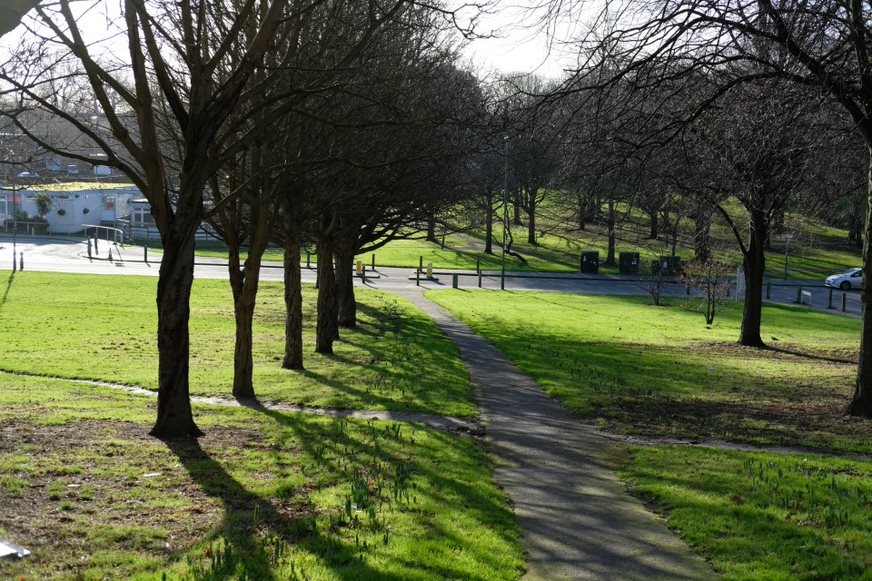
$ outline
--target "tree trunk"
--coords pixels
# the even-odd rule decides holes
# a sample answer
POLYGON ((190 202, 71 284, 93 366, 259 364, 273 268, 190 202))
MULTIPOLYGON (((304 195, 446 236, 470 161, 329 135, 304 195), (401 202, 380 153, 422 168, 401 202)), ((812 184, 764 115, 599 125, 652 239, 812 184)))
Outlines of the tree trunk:
POLYGON ((710 230, 712 214, 710 210, 703 208, 701 203, 694 220, 694 249, 696 261, 707 262, 710 256, 710 230))
POLYGON ((657 239, 659 234, 659 219, 658 211, 655 209, 649 212, 649 232, 648 239, 657 239))
POLYGON ((299 240, 294 236, 289 234, 285 245, 284 260, 284 294, 286 310, 285 341, 285 349, 282 367, 286 369, 303 369, 303 342, 302 338, 303 326, 301 281, 300 248, 299 240))
POLYGON ((485 243, 484 254, 493 254, 493 211, 493 201, 494 193, 492 188, 488 186, 486 193, 485 232, 485 243))
POLYGON ((872 309, 869 308, 872 285, 868 284, 868 278, 872 272, 872 250, 869 245, 872 241, 872 148, 870 148, 869 172, 868 176, 866 218, 864 227, 863 268, 866 276, 861 291, 861 314, 862 325, 859 350, 859 361, 854 394, 847 410, 849 415, 872 419, 872 356, 869 352, 872 347, 872 309))
POLYGON ((585 230, 588 216, 588 208, 589 204, 586 197, 579 191, 576 195, 578 212, 577 221, 577 226, 578 230, 583 231, 585 230))
POLYGON ((426 240, 429 242, 437 242, 435 233, 436 227, 436 221, 435 216, 431 214, 432 215, 428 215, 427 221, 427 225, 426 240))
POLYGON ((340 327, 352 328, 356 327, 356 305, 353 280, 354 276, 354 269, 353 265, 354 253, 350 246, 346 243, 340 243, 337 253, 336 277, 338 309, 338 323, 340 327))
POLYGON ((762 211, 752 210, 750 214, 750 233, 748 246, 743 258, 745 289, 744 295, 745 299, 739 341, 741 345, 761 348, 765 346, 761 336, 762 302, 762 294, 765 265, 765 256, 764 245, 767 228, 767 224, 762 211))
POLYGON ((614 200, 609 198, 608 205, 607 232, 608 242, 607 258, 605 262, 605 266, 616 266, 615 251, 616 242, 615 237, 615 217, 614 200))
POLYGON ((518 226, 522 225, 520 214, 521 203, 520 202, 520 194, 516 193, 513 197, 513 203, 512 201, 513 211, 513 217, 512 224, 518 226))
POLYGON ((536 215, 535 192, 530 197, 530 202, 527 208, 528 222, 528 243, 532 245, 536 245, 536 233, 535 229, 536 225, 536 215))
POLYGON ((159 371, 158 406, 156 423, 150 432, 152 436, 164 438, 195 437, 203 435, 193 420, 189 391, 189 365, 190 343, 189 331, 190 297, 193 281, 194 259, 194 231, 179 233, 171 230, 163 239, 164 250, 157 287, 159 371))
POLYGON ((321 240, 318 245, 318 284, 316 339, 316 352, 323 354, 333 354, 333 342, 339 338, 338 323, 338 307, 335 275, 333 267, 334 242, 326 240, 321 240))

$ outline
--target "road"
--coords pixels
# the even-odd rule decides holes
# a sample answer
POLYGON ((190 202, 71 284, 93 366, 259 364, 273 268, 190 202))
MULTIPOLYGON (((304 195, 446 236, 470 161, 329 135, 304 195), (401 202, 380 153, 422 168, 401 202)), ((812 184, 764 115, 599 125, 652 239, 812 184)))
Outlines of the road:
MULTIPOLYGON (((10 235, 0 236, 0 268, 9 269, 12 265, 14 251, 17 268, 21 263, 22 252, 25 270, 94 274, 135 275, 158 276, 160 254, 152 251, 146 256, 143 247, 113 245, 101 240, 88 258, 88 243, 77 240, 18 237, 14 242, 10 235)), ((647 281, 637 276, 561 274, 549 273, 507 273, 504 284, 506 291, 541 291, 612 295, 647 295, 647 281)), ((416 283, 415 269, 379 268, 374 272, 367 267, 365 277, 356 277, 356 285, 395 290, 418 286, 425 289, 453 287, 455 275, 458 288, 500 289, 501 281, 498 271, 485 273, 480 277, 473 271, 434 271, 435 279, 428 279, 423 273, 416 283)), ((796 304, 799 296, 805 305, 810 300, 812 309, 840 313, 856 317, 860 315, 860 291, 840 291, 826 288, 821 281, 771 281, 764 292, 773 303, 796 304)), ((222 260, 198 258, 195 269, 195 278, 223 279, 227 277, 226 265, 222 260)), ((281 280, 283 275, 281 263, 266 263, 261 276, 263 280, 281 280)), ((671 281, 663 282, 662 295, 667 296, 686 296, 686 287, 671 281)), ((315 282, 315 269, 303 267, 303 281, 315 282)), ((735 295, 735 283, 731 292, 735 295)))

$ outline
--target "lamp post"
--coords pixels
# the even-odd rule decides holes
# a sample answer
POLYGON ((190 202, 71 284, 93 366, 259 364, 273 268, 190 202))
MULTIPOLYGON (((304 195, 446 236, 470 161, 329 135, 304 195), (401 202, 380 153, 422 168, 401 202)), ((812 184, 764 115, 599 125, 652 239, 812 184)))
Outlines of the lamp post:
POLYGON ((508 198, 509 176, 509 135, 504 135, 504 177, 503 200, 503 228, 501 266, 501 281, 500 286, 501 290, 505 290, 505 268, 508 221, 508 198))

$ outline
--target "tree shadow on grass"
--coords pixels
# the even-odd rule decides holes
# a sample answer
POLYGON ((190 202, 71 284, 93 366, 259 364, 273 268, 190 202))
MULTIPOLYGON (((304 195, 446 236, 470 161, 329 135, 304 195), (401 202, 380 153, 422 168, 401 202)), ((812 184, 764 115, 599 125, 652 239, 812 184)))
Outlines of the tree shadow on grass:
POLYGON ((805 352, 795 349, 789 349, 781 347, 769 346, 765 349, 778 353, 795 356, 800 358, 842 364, 854 365, 858 362, 852 360, 835 357, 831 357, 805 352))
MULTIPOLYGON (((301 418, 292 414, 266 408, 257 401, 246 400, 245 405, 271 419, 294 435, 295 444, 317 461, 324 470, 345 476, 360 469, 371 479, 383 479, 387 489, 398 465, 408 466, 415 478, 427 483, 415 486, 416 494, 426 491, 439 506, 448 507, 462 499, 464 508, 474 520, 492 531, 498 531, 510 543, 516 541, 517 531, 513 513, 500 494, 487 494, 487 488, 466 480, 452 469, 439 462, 426 462, 418 459, 414 444, 402 444, 415 439, 414 434, 426 430, 433 442, 428 448, 438 444, 448 450, 474 444, 460 440, 455 436, 421 427, 402 426, 396 434, 390 428, 391 422, 370 421, 367 426, 351 429, 345 420, 333 421, 325 427, 323 419, 301 418)), ((457 530, 451 531, 440 525, 440 520, 413 499, 405 511, 421 531, 421 542, 434 543, 440 547, 463 547, 463 551, 474 551, 476 562, 485 563, 496 571, 501 569, 500 556, 480 547, 470 539, 461 537, 457 530)), ((464 570, 434 556, 432 563, 410 555, 407 559, 393 555, 392 560, 408 564, 409 570, 426 570, 445 578, 465 578, 464 570)), ((345 579, 405 579, 403 575, 378 571, 357 560, 338 563, 333 572, 345 579)), ((466 453, 456 462, 473 464, 484 461, 474 457, 485 453, 478 448, 478 452, 466 453)), ((315 550, 316 536, 302 541, 315 550)), ((344 546, 347 552, 354 552, 354 545, 344 546)), ((379 502, 391 502, 383 497, 379 502)))
POLYGON ((224 545, 215 551, 221 554, 220 560, 214 556, 193 573, 194 579, 223 579, 233 577, 268 580, 289 577, 295 579, 297 570, 290 567, 291 563, 282 560, 286 543, 301 546, 327 561, 327 565, 342 579, 375 578, 389 578, 356 560, 357 555, 352 546, 334 537, 320 534, 315 526, 314 515, 283 513, 281 502, 275 498, 260 496, 249 490, 229 473, 221 463, 210 456, 195 439, 167 439, 163 442, 178 458, 191 477, 208 496, 220 500, 224 511, 224 518, 213 539, 224 539, 224 545), (346 564, 353 562, 355 566, 350 571, 346 564))
POLYGON ((0 308, 1 310, 8 300, 8 296, 15 277, 16 272, 12 272, 8 277, 6 287, 3 295, 0 299, 0 308))

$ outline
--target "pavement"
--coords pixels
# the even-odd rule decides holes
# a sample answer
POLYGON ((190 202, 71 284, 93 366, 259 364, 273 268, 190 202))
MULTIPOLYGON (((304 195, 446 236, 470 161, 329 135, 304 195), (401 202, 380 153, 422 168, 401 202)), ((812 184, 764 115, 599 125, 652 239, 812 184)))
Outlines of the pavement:
MULTIPOLYGON (((508 273, 503 281, 499 272, 483 272, 481 276, 473 271, 435 270, 438 280, 429 280, 422 274, 416 286, 413 268, 379 268, 375 271, 367 264, 365 276, 356 277, 356 285, 389 290, 402 290, 411 286, 424 289, 451 288, 456 278, 458 288, 504 289, 514 291, 565 292, 598 295, 646 295, 648 282, 644 277, 629 275, 584 275, 572 273, 508 273)), ((146 253, 142 247, 116 245, 101 241, 89 260, 85 241, 72 239, 27 238, 19 236, 15 244, 16 264, 20 262, 20 252, 24 253, 25 269, 49 271, 100 274, 121 274, 158 276, 160 254, 153 250, 146 253), (108 259, 111 250, 112 260, 108 259)), ((791 281, 771 280, 764 290, 764 298, 776 303, 796 304, 799 297, 809 309, 857 317, 861 314, 860 291, 841 291, 824 287, 822 280, 791 281)), ((197 257, 195 278, 227 278, 226 261, 197 257)), ((0 237, 0 268, 11 268, 13 247, 11 236, 4 235, 0 237)), ((282 263, 265 261, 261 276, 262 280, 282 280, 282 263)), ((667 279, 663 284, 663 296, 684 296, 687 292, 685 286, 667 279)), ((303 281, 315 282, 315 269, 303 267, 303 281)))

